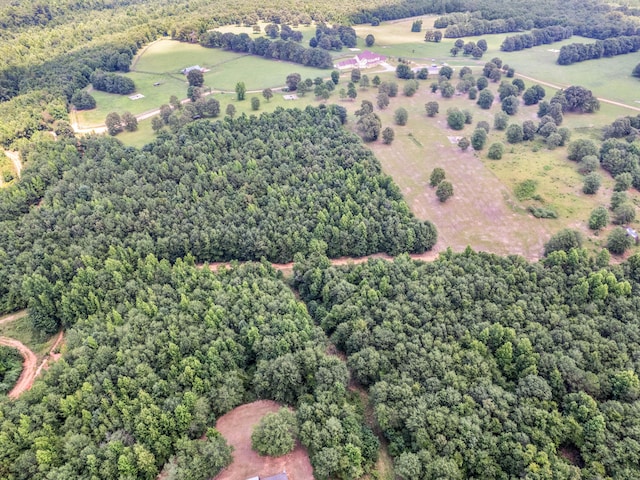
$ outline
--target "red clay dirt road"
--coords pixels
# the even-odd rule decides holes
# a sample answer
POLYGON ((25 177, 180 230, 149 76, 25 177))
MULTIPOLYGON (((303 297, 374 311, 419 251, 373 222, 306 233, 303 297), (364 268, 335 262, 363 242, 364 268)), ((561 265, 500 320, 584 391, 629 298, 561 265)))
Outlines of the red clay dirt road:
MULTIPOLYGON (((38 366, 36 355, 29 348, 19 341, 8 337, 0 336, 0 345, 12 348, 17 349, 24 359, 22 372, 14 387, 8 394, 9 398, 16 399, 24 392, 31 388, 36 377, 41 373, 42 369, 47 368, 49 358, 57 360, 61 355, 54 353, 61 343, 63 339, 63 330, 58 335, 53 345, 48 353, 38 366)), ((23 317, 27 314, 27 310, 23 310, 0 318, 0 325, 12 322, 23 317)))
POLYGON ((24 358, 22 372, 17 382, 12 390, 8 394, 9 398, 14 399, 18 398, 20 394, 29 389, 32 385, 36 375, 37 363, 37 358, 31 350, 23 344, 17 340, 6 337, 0 337, 0 345, 17 349, 24 358))
MULTIPOLYGON (((330 259, 331 265, 336 266, 365 263, 370 259, 382 259, 391 261, 395 258, 385 253, 379 253, 361 257, 342 257, 335 259, 330 259)), ((438 257, 439 253, 436 245, 433 250, 420 254, 409 254, 410 258, 427 262, 435 260, 438 257)), ((294 262, 283 264, 271 263, 271 266, 276 270, 281 271, 285 274, 292 274, 294 262)), ((226 268, 231 266, 231 262, 213 262, 208 264, 211 271, 216 271, 222 267, 226 268)), ((197 266, 201 267, 205 264, 200 264, 197 266)), ((237 262, 240 264, 249 262, 237 262)))
POLYGON ((229 445, 233 446, 233 462, 214 479, 217 480, 242 480, 257 476, 261 477, 274 475, 286 471, 289 480, 306 480, 313 479, 313 470, 307 452, 299 443, 291 453, 281 457, 275 458, 261 456, 251 449, 251 434, 254 427, 265 414, 278 411, 281 407, 278 403, 267 400, 261 400, 252 403, 243 405, 238 407, 219 418, 216 424, 216 428, 223 436, 229 445))

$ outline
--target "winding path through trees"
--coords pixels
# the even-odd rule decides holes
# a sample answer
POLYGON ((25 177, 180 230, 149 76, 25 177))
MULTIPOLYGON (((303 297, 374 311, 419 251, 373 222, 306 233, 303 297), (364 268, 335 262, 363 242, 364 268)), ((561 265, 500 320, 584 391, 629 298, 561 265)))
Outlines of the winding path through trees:
MULTIPOLYGON (((0 345, 9 347, 18 350, 24 359, 22 372, 18 380, 13 388, 8 394, 9 398, 16 399, 24 392, 31 388, 35 379, 46 366, 50 358, 57 360, 60 355, 54 353, 61 343, 63 339, 63 330, 57 336, 53 345, 39 366, 36 354, 21 342, 15 339, 8 337, 0 336, 0 345)), ((0 318, 0 325, 10 323, 19 319, 27 315, 27 310, 23 310, 0 318)))

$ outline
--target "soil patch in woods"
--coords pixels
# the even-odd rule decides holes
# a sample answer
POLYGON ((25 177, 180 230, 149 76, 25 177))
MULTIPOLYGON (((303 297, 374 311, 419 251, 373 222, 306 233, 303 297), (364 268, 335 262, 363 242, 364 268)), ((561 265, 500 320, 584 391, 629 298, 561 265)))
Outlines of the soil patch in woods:
POLYGON ((217 480, 244 480, 256 476, 262 477, 274 475, 286 471, 289 480, 308 480, 313 479, 313 470, 306 450, 298 443, 295 449, 290 453, 281 457, 274 458, 261 456, 251 449, 251 433, 262 417, 268 413, 277 412, 281 407, 278 403, 266 400, 261 400, 252 403, 243 405, 238 407, 219 418, 216 424, 217 429, 234 449, 233 456, 233 462, 214 479, 217 480))

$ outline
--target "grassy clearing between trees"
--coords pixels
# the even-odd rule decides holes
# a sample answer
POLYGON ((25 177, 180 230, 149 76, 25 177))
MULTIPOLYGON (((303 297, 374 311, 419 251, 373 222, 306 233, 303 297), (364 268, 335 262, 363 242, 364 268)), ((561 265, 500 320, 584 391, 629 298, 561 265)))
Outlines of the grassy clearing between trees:
MULTIPOLYGON (((409 98, 400 93, 385 110, 376 109, 384 127, 390 125, 396 132, 392 147, 376 142, 369 145, 381 162, 384 171, 393 177, 417 217, 433 220, 439 230, 439 241, 435 249, 452 248, 459 251, 470 245, 474 248, 504 255, 519 254, 533 260, 542 256, 542 245, 556 232, 567 227, 580 229, 588 239, 588 248, 601 248, 607 233, 595 235, 586 227, 589 214, 596 206, 609 204, 613 181, 607 172, 600 170, 604 185, 596 196, 582 194, 582 176, 577 173, 575 163, 566 159, 566 146, 551 151, 538 141, 511 146, 506 141, 504 132, 492 129, 484 150, 477 153, 470 149, 465 153, 449 140, 450 135, 470 137, 479 121, 487 121, 492 127, 495 114, 501 111, 497 98, 490 110, 482 110, 465 95, 446 99, 429 91, 431 80, 422 82, 417 94, 409 98), (454 186, 454 197, 444 204, 439 202, 428 181, 434 167, 443 167, 454 186), (474 121, 460 132, 447 127, 446 110, 453 107, 470 110, 474 121), (543 201, 518 201, 514 193, 515 186, 527 179, 537 180, 537 193, 543 201), (527 211, 528 206, 550 207, 558 212, 558 219, 536 219, 527 211), (486 158, 489 145, 498 141, 505 144, 505 153, 502 160, 494 161, 486 158), (408 124, 402 127, 393 124, 394 111, 400 106, 409 111, 408 124), (434 100, 438 102, 440 112, 434 119, 426 116, 424 103, 434 100)), ((572 139, 594 134, 590 127, 598 128, 630 112, 620 107, 603 104, 601 111, 593 115, 566 114, 562 125, 572 129, 572 139)), ((353 114, 364 98, 376 103, 377 89, 371 88, 365 91, 358 89, 359 95, 355 102, 340 102, 353 114)), ((518 114, 510 119, 510 123, 521 123, 525 120, 533 120, 537 125, 537 106, 521 106, 518 114)), ((402 92, 403 81, 394 78, 394 74, 384 74, 383 80, 397 81, 402 92)), ((631 189, 629 196, 640 205, 640 194, 631 189)), ((547 100, 553 96, 554 89, 545 87, 547 100)), ((497 83, 488 86, 497 97, 497 83)), ((351 115, 349 125, 354 128, 356 118, 351 115)), ((474 75, 478 78, 481 70, 474 68, 474 75)), ((535 83, 525 80, 527 88, 535 83)), ((457 70, 452 83, 457 83, 457 70)))
POLYGON ((55 341, 55 335, 47 338, 44 341, 36 336, 25 310, 25 315, 11 322, 0 325, 0 336, 10 337, 19 341, 32 350, 37 357, 39 362, 48 352, 55 341))
POLYGON ((368 25, 355 26, 360 41, 369 34, 375 35, 376 43, 372 50, 391 56, 415 59, 423 59, 426 64, 434 59, 439 64, 443 62, 456 66, 460 65, 481 66, 495 56, 500 57, 504 62, 515 68, 517 72, 534 78, 561 86, 580 85, 592 90, 596 96, 606 98, 640 108, 640 94, 639 81, 631 75, 631 71, 638 62, 638 56, 633 54, 623 55, 578 63, 568 66, 559 66, 556 62, 559 53, 551 50, 559 50, 561 46, 577 42, 586 44, 594 43, 595 39, 578 36, 574 36, 567 40, 516 52, 501 52, 500 47, 505 37, 517 35, 515 33, 462 37, 465 42, 476 42, 481 38, 487 40, 488 50, 480 60, 460 55, 452 58, 450 51, 456 39, 452 38, 444 38, 438 43, 424 41, 425 30, 433 29, 434 16, 422 16, 394 22, 387 22, 375 27, 368 25), (423 19, 422 32, 411 32, 411 23, 418 18, 423 19))
MULTIPOLYGON (((136 93, 144 94, 144 98, 133 100, 129 99, 129 95, 118 95, 92 90, 91 94, 96 98, 97 107, 92 110, 77 112, 78 120, 81 128, 88 128, 104 124, 107 114, 114 111, 120 113, 128 111, 136 115, 159 108, 163 104, 167 104, 173 94, 180 99, 186 98, 188 85, 186 78, 180 72, 182 68, 197 65, 210 70, 205 73, 205 88, 233 92, 237 83, 241 81, 246 83, 248 100, 253 95, 251 91, 284 86, 287 75, 294 72, 300 73, 303 78, 329 77, 330 70, 317 69, 291 63, 264 59, 264 58, 202 47, 198 45, 169 40, 161 40, 151 44, 142 51, 132 69, 126 76, 132 79, 136 85, 136 93)), ((247 113, 250 108, 250 103, 246 101, 247 113)), ((259 91, 256 95, 264 101, 259 91)), ((239 114, 241 109, 236 106, 239 114)))

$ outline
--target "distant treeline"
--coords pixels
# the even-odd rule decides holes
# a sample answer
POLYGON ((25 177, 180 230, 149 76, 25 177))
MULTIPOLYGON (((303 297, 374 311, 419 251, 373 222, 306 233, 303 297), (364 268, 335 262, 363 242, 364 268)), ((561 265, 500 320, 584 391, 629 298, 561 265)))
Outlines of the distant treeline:
POLYGON ((575 43, 561 47, 557 62, 560 65, 569 65, 583 61, 637 52, 640 48, 640 35, 635 35, 631 36, 623 36, 615 38, 611 38, 590 44, 575 43))
POLYGON ((452 38, 493 33, 517 32, 535 28, 543 28, 556 25, 572 28, 573 34, 593 38, 602 39, 637 34, 640 24, 634 16, 638 12, 627 9, 617 9, 594 0, 590 1, 570 0, 563 2, 559 0, 544 0, 540 2, 531 2, 517 1, 506 4, 492 0, 484 0, 473 6, 466 5, 471 12, 465 12, 465 8, 456 8, 454 12, 437 18, 434 23, 435 28, 446 28, 445 37, 452 38))
POLYGON ((519 51, 528 48, 545 44, 549 44, 567 39, 572 36, 573 32, 572 27, 553 26, 540 29, 534 29, 529 33, 514 36, 506 37, 500 48, 504 52, 519 51))
POLYGON ((306 48, 295 41, 273 40, 262 37, 253 40, 246 32, 237 35, 229 32, 223 33, 215 30, 202 35, 199 44, 209 48, 220 48, 237 52, 261 56, 266 58, 283 60, 318 68, 330 68, 334 65, 331 55, 325 50, 318 48, 306 48))

